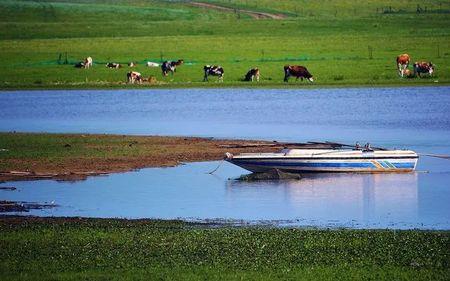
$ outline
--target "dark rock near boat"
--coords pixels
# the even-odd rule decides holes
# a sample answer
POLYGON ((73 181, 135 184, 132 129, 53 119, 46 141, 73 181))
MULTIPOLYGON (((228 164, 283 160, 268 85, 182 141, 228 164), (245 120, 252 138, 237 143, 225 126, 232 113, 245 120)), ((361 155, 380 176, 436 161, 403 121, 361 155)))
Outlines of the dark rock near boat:
POLYGON ((254 181, 273 180, 289 180, 293 179, 295 180, 299 180, 301 179, 301 175, 296 173, 292 173, 284 172, 278 169, 273 169, 266 172, 257 173, 253 173, 244 175, 242 175, 238 178, 235 180, 242 181, 254 181))

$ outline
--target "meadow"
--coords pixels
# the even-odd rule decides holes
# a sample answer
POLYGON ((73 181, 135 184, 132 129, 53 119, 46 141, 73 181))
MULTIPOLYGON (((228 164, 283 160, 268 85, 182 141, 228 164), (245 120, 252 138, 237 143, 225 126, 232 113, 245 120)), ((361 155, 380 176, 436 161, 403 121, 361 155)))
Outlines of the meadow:
POLYGON ((0 246, 2 250, 0 257, 0 275, 3 280, 156 280, 340 280, 449 280, 449 232, 437 231, 361 230, 296 229, 263 227, 233 227, 226 224, 188 223, 177 221, 59 218, 36 218, 0 217, 0 246))
POLYGON ((131 69, 126 66, 118 70, 105 68, 107 61, 125 64, 132 61, 139 64, 134 70, 141 72, 144 77, 154 76, 157 81, 152 87, 221 87, 226 86, 299 87, 330 86, 421 85, 441 85, 450 83, 450 4, 446 1, 373 1, 367 2, 329 0, 324 2, 283 0, 277 1, 204 1, 237 9, 234 13, 194 7, 187 1, 109 1, 105 0, 87 1, 80 0, 66 1, 16 1, 6 0, 0 2, 0 88, 6 89, 25 88, 85 88, 134 87, 126 84, 126 73, 131 69), (395 59, 397 55, 406 52, 410 54, 413 61, 424 60, 432 61, 436 66, 435 75, 431 78, 402 79, 397 75, 395 59), (284 64, 298 64, 306 66, 315 78, 315 84, 310 84, 293 79, 287 84, 283 82, 283 68, 284 64), (149 68, 142 65, 147 61, 159 62, 184 58, 185 64, 179 67, 174 76, 162 77, 160 68, 149 68), (210 82, 203 82, 203 66, 207 64, 220 64, 225 70, 224 82, 218 84, 215 77, 211 77, 210 82), (283 19, 255 19, 238 9, 267 12, 283 15, 283 19), (245 73, 252 67, 258 67, 261 71, 261 82, 252 84, 241 81, 245 73), (72 65, 88 56, 94 57, 94 66, 90 69, 77 69, 72 65))

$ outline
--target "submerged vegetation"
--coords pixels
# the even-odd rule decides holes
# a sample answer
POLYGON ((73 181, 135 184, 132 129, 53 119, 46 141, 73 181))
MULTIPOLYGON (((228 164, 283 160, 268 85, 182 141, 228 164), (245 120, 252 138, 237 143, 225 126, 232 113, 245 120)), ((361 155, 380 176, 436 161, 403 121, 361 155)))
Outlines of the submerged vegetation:
POLYGON ((118 1, 98 0, 94 1, 74 0, 22 1, 0 1, 0 61, 0 88, 80 88, 132 87, 126 84, 126 72, 131 70, 126 64, 132 61, 139 64, 132 69, 142 73, 144 77, 153 77, 154 83, 140 86, 177 87, 250 86, 241 80, 249 68, 258 67, 261 72, 261 81, 250 85, 266 87, 304 87, 312 85, 299 81, 283 82, 283 64, 304 64, 314 76, 314 85, 385 85, 448 84, 450 80, 450 4, 445 1, 390 1, 380 0, 368 2, 330 0, 326 3, 310 1, 302 3, 293 0, 271 1, 242 1, 232 0, 201 1, 233 8, 228 12, 196 6, 189 1, 118 1), (410 54, 413 60, 430 60, 437 66, 433 78, 402 79, 397 76, 395 61, 396 56, 405 52, 410 54), (148 61, 157 62, 180 59, 186 61, 173 76, 163 77, 159 68, 150 68, 143 65, 148 61), (225 70, 224 83, 203 82, 203 66, 207 64, 220 64, 225 70), (93 56, 95 66, 90 69, 77 69, 72 66, 87 56, 93 56), (245 10, 282 15, 279 19, 255 18, 240 11, 245 10), (109 69, 104 66, 109 62, 121 63, 126 66, 120 69, 109 69))
POLYGON ((382 280, 448 280, 450 239, 449 232, 435 231, 355 230, 327 230, 249 227, 231 227, 226 225, 196 224, 175 221, 60 218, 34 218, 0 217, 0 245, 2 252, 0 259, 0 275, 3 280, 47 280, 51 279, 74 280, 82 279, 97 280, 152 279, 171 280, 175 279, 242 280, 270 280, 291 278, 297 280, 371 279, 382 280))

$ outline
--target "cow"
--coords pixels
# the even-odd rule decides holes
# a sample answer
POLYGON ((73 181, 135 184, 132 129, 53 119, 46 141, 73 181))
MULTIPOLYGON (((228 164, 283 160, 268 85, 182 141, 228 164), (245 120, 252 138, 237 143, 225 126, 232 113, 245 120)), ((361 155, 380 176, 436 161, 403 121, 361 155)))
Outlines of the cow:
POLYGON ((130 62, 128 64, 129 67, 135 67, 137 64, 138 63, 130 62))
POLYGON ((404 77, 409 78, 414 78, 415 76, 415 74, 408 69, 405 69, 404 72, 404 77))
POLYGON ((141 84, 143 80, 141 73, 133 71, 131 71, 127 73, 127 82, 133 84, 136 82, 139 82, 137 83, 141 84))
POLYGON ((161 65, 155 62, 151 62, 149 61, 146 63, 147 67, 158 67, 161 65))
POLYGON ((84 61, 84 68, 89 68, 93 65, 93 61, 92 57, 88 56, 90 57, 85 58, 84 61))
POLYGON ((409 65, 410 60, 410 56, 407 54, 402 54, 398 56, 397 55, 396 61, 397 65, 398 73, 401 77, 404 77, 405 71, 409 65))
POLYGON ((106 66, 108 68, 113 68, 117 69, 122 67, 122 65, 118 63, 110 62, 111 63, 107 63, 106 66))
POLYGON ((419 62, 415 62, 413 66, 414 70, 414 76, 416 76, 416 74, 419 78, 421 77, 421 73, 428 73, 431 77, 434 71, 434 65, 430 62, 421 61, 419 62))
POLYGON ((313 82, 313 77, 307 69, 306 67, 297 65, 285 65, 284 68, 285 77, 284 78, 284 82, 288 82, 288 78, 291 76, 295 76, 296 78, 297 81, 300 77, 302 81, 304 78, 311 82, 313 82))
POLYGON ((215 66, 208 65, 205 65, 204 68, 204 80, 202 81, 208 81, 208 76, 210 75, 214 76, 218 76, 218 81, 224 82, 223 81, 224 69, 220 66, 213 65, 215 66))
POLYGON ((164 61, 161 66, 163 76, 167 76, 170 71, 172 75, 176 72, 176 67, 184 63, 184 60, 181 59, 177 61, 164 61))
POLYGON ((256 77, 256 81, 260 82, 259 81, 260 75, 260 72, 258 68, 253 68, 249 70, 245 76, 244 81, 251 81, 253 82, 256 77))

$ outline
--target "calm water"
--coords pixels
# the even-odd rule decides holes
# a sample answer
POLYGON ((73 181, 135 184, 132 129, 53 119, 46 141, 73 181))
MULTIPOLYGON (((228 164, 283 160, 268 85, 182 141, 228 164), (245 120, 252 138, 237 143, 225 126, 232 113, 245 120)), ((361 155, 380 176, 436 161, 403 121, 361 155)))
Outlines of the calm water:
POLYGON ((299 90, 266 89, 189 89, 149 90, 79 91, 38 91, 0 92, 0 131, 63 132, 102 133, 162 135, 187 135, 235 138, 271 139, 294 141, 306 140, 365 141, 386 145, 433 145, 450 142, 450 87, 374 88, 299 90))
MULTIPOLYGON (((425 173, 397 174, 334 174, 310 176, 300 180, 252 182, 240 182, 228 179, 237 177, 246 171, 227 163, 223 165, 214 176, 206 173, 214 168, 218 162, 190 163, 172 168, 144 169, 140 171, 109 175, 104 177, 92 177, 84 181, 73 182, 41 181, 26 181, 0 184, 0 186, 16 186, 16 191, 0 191, 0 198, 5 200, 47 203, 53 202, 60 206, 56 208, 30 211, 30 215, 50 216, 120 217, 129 218, 161 218, 168 219, 181 218, 187 220, 223 219, 237 221, 243 220, 249 223, 272 223, 276 225, 365 228, 397 228, 450 229, 450 211, 448 201, 450 197, 449 179, 450 169, 425 173)), ((439 166, 439 160, 430 160, 427 164, 431 166, 439 166)))
MULTIPOLYGON (((450 87, 406 88, 287 90, 207 89, 87 91, 38 91, 0 92, 0 131, 59 132, 177 135, 209 136, 223 138, 245 138, 293 141, 328 140, 352 143, 370 141, 374 145, 413 149, 418 152, 450 154, 450 87)), ((150 169, 89 179, 78 182, 32 181, 5 183, 0 186, 16 186, 16 191, 0 190, 0 200, 27 201, 43 203, 54 201, 60 207, 31 211, 33 215, 146 218, 223 219, 254 221, 274 221, 282 225, 342 226, 360 228, 423 228, 450 229, 450 161, 420 157, 417 172, 410 174, 364 175, 352 174, 324 175, 305 178, 299 181, 276 181, 245 183, 228 180, 246 172, 241 169, 225 163, 214 176, 204 174, 216 166, 217 162, 194 163, 173 168, 150 169)))

